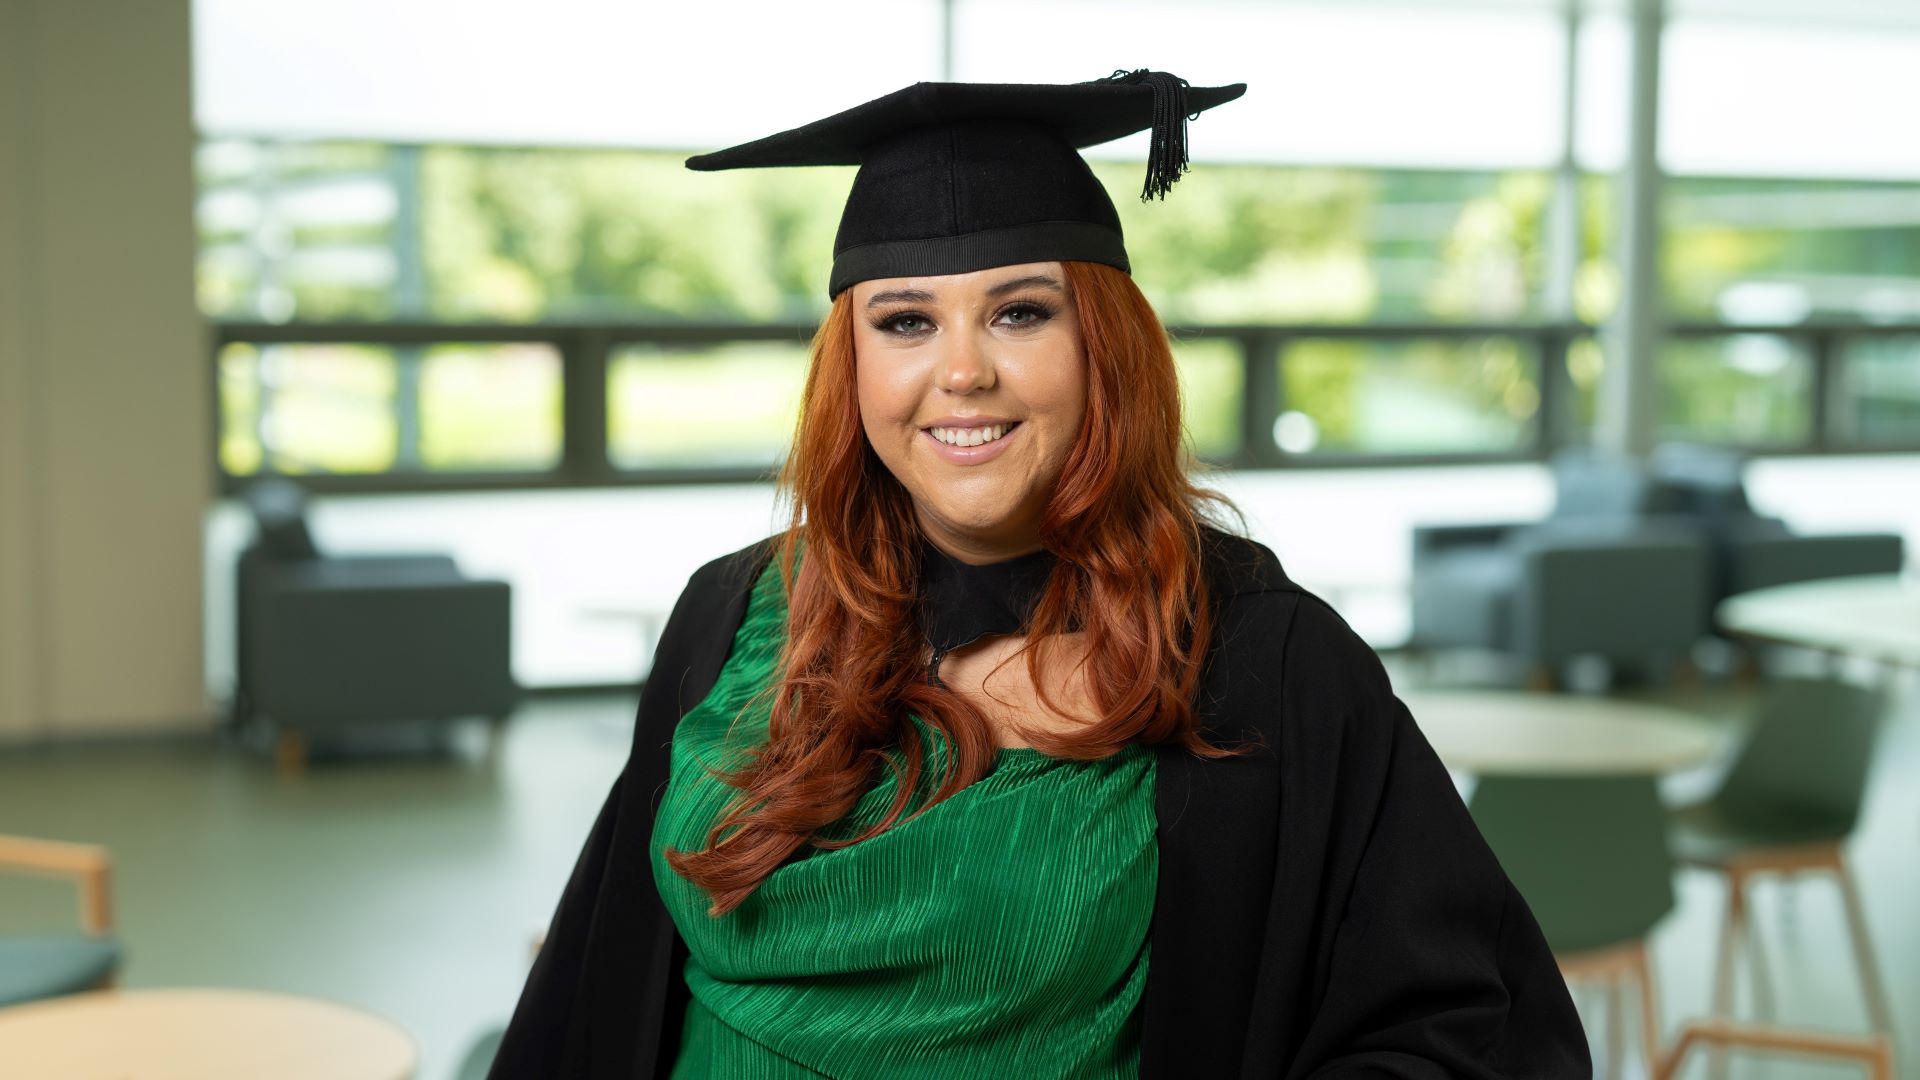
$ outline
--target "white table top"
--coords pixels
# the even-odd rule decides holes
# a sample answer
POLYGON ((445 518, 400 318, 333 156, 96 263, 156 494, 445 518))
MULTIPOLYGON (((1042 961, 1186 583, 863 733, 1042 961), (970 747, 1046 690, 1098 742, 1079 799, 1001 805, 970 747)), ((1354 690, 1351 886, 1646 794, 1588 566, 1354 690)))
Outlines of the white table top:
POLYGON ((395 1024, 376 1015, 329 1001, 267 992, 199 988, 191 989, 115 990, 79 994, 0 1009, 0 1077, 46 1080, 409 1080, 417 1069, 417 1053, 411 1038, 395 1024))
POLYGON ((1920 667, 1920 579, 1898 575, 1857 575, 1778 586, 1735 595, 1719 605, 1718 616, 1722 626, 1739 634, 1834 651, 1891 663, 1920 667))
POLYGON ((1503 690, 1431 690, 1400 695, 1446 766, 1478 774, 1580 775, 1657 774, 1697 765, 1710 758, 1721 743, 1720 728, 1705 719, 1666 706, 1613 698, 1503 690))

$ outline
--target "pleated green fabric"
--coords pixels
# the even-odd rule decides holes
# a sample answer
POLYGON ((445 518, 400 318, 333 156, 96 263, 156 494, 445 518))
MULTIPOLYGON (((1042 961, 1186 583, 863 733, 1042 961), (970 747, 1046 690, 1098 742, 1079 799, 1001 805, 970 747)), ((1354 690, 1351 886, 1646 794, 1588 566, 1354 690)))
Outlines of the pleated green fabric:
MULTIPOLYGON (((732 653, 709 696, 683 718, 673 740, 671 777, 658 812, 650 852, 655 883, 690 952, 684 973, 691 995, 673 1080, 831 1078, 1130 1077, 1138 1074, 1140 1002, 1150 952, 1149 931, 1158 866, 1151 751, 1134 745, 1098 762, 1064 762, 1027 747, 1002 750, 988 775, 944 802, 870 840, 832 851, 808 847, 774 872, 743 905, 717 919, 707 913, 708 897, 665 864, 664 849, 697 850, 734 791, 706 771, 733 766, 744 749, 766 739, 767 703, 753 700, 773 677, 787 613, 778 572, 769 566, 756 583, 732 653)), ((832 833, 842 837, 882 819, 898 787, 890 770, 832 833)), ((932 767, 937 773, 946 747, 934 737, 932 767)), ((923 806, 926 787, 908 805, 923 806)))

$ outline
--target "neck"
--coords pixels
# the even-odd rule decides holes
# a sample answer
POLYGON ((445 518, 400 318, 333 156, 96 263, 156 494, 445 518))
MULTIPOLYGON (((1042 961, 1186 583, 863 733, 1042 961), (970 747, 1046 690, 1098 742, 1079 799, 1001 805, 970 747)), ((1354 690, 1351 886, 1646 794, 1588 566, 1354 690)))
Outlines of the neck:
POLYGON ((971 565, 980 566, 1002 562, 1043 550, 1037 529, 1013 528, 984 532, 952 529, 930 520, 923 513, 920 517, 921 530, 928 543, 955 560, 971 565))
POLYGON ((1044 548, 987 563, 969 563, 928 540, 924 542, 918 596, 919 615, 928 646, 932 648, 927 681, 937 684, 940 659, 948 652, 966 646, 986 636, 1019 634, 1028 626, 1034 608, 1047 586, 1058 559, 1044 548))

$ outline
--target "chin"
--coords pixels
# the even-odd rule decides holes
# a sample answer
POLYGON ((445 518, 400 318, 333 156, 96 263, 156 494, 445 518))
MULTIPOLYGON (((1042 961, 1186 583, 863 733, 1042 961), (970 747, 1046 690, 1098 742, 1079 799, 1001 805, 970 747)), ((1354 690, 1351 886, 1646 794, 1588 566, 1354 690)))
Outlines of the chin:
POLYGON ((1019 506, 1011 504, 942 504, 935 502, 929 508, 929 516, 935 526, 958 534, 983 540, 1007 539, 1030 530, 1037 521, 1037 515, 1022 513, 1019 506))

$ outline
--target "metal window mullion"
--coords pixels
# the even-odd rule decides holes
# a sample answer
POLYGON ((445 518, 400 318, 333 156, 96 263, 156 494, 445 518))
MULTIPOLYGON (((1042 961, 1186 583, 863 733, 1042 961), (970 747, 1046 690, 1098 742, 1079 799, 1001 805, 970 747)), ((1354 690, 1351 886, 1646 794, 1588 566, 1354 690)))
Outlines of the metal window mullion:
POLYGON ((1569 320, 1575 317, 1575 285, 1583 256, 1580 195, 1581 181, 1577 151, 1578 122, 1579 38, 1583 16, 1581 0, 1563 0, 1561 15, 1562 54, 1563 58, 1560 155, 1552 173, 1552 188, 1543 238, 1547 271, 1543 301, 1547 318, 1569 320))
MULTIPOLYGON (((1572 385, 1565 361, 1572 344, 1592 329, 1575 320, 1494 326, 1385 324, 1372 326, 1237 325, 1187 329, 1188 333, 1232 340, 1242 365, 1239 439, 1226 465, 1242 468, 1383 466, 1518 460, 1550 451, 1567 441, 1572 385), (1302 336, 1384 341, 1423 336, 1456 338, 1500 333, 1534 341, 1542 399, 1532 448, 1487 455, 1316 455, 1297 459, 1282 453, 1272 439, 1273 426, 1286 406, 1282 349, 1302 336)), ((390 346, 417 385, 418 367, 403 354, 421 354, 435 343, 451 341, 539 341, 558 349, 562 364, 562 444, 560 464, 550 472, 459 474, 412 472, 302 478, 319 491, 449 491, 719 483, 764 479, 764 470, 720 466, 620 471, 609 460, 609 349, 623 342, 714 343, 792 337, 794 330, 759 326, 605 324, 545 326, 394 324, 381 325, 216 323, 212 337, 210 395, 221 406, 218 363, 226 344, 253 344, 264 354, 280 343, 349 342, 390 346)), ((1664 328, 1674 337, 1713 337, 1733 333, 1769 333, 1791 337, 1808 349, 1814 373, 1807 395, 1813 418, 1801 452, 1858 452, 1866 449, 1850 442, 1844 414, 1845 345, 1856 337, 1913 332, 1913 326, 1869 328, 1836 323, 1736 327, 1678 321, 1664 328)), ((259 435, 266 436, 273 393, 257 363, 248 374, 259 382, 259 435)), ((226 476, 215 437, 212 463, 223 491, 237 491, 247 478, 226 476)), ((262 465, 269 472, 291 463, 268 459, 262 465)), ((1876 453, 1903 448, 1874 446, 1876 453)), ((1765 447, 1760 453, 1792 449, 1765 447)))
POLYGON ((269 442, 269 421, 272 410, 274 393, 270 381, 263 376, 273 345, 257 348, 251 370, 255 391, 254 434, 260 449, 260 460, 257 472, 279 472, 279 464, 269 442))
POLYGON ((595 484, 610 481, 613 472, 608 441, 608 401, 607 388, 611 335, 603 328, 580 328, 558 339, 562 357, 562 458, 558 472, 565 481, 580 484, 595 484))
POLYGON ((1618 223, 1617 262, 1622 287, 1619 306, 1604 333, 1611 341, 1607 366, 1600 382, 1595 444, 1616 457, 1644 459, 1660 439, 1662 407, 1661 346, 1665 340, 1661 269, 1661 197, 1663 174, 1658 155, 1661 44, 1665 21, 1664 0, 1629 0, 1630 77, 1627 88, 1628 136, 1626 161, 1617 180, 1621 204, 1618 223))
POLYGON ((1842 373, 1841 349, 1837 331, 1819 328, 1807 336, 1811 369, 1807 407, 1810 411, 1808 439, 1811 451, 1820 452, 1831 451, 1849 440, 1845 425, 1836 424, 1835 412, 1843 397, 1839 383, 1842 373))
POLYGON ((391 404, 396 430, 395 469, 406 471, 423 471, 420 443, 422 421, 420 386, 424 349, 417 345, 393 346, 395 393, 391 404))
POLYGON ((1251 467, 1276 467, 1287 463, 1274 438, 1275 427, 1286 405, 1281 363, 1286 339, 1280 333, 1264 332, 1246 339, 1248 363, 1245 414, 1248 419, 1247 443, 1251 467))
POLYGON ((1573 333, 1567 326, 1541 329, 1531 334, 1540 397, 1534 420, 1533 452, 1538 459, 1545 460, 1567 443, 1572 419, 1570 412, 1572 399, 1568 362, 1573 333))
POLYGON ((392 248, 395 258, 394 292, 400 309, 410 317, 422 317, 429 314, 427 273, 424 262, 424 243, 421 208, 422 204, 421 149, 417 144, 402 144, 389 148, 387 178, 395 196, 395 215, 390 224, 392 248))

